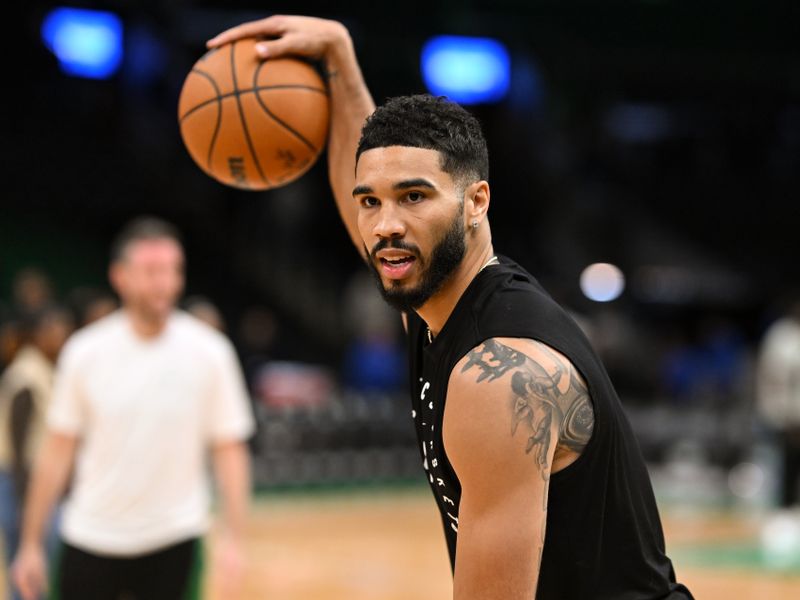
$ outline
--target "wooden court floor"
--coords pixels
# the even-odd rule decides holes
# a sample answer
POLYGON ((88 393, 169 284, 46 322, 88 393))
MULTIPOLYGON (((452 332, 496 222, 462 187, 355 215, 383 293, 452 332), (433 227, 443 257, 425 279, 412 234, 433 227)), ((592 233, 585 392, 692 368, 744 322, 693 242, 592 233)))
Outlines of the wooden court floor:
MULTIPOLYGON (((247 542, 249 561, 240 600, 272 599, 289 600, 381 600, 448 599, 452 593, 451 575, 444 541, 432 498, 426 489, 366 492, 344 494, 268 496, 255 505, 247 542)), ((673 556, 679 579, 688 585, 699 600, 778 600, 800 598, 800 572, 782 573, 722 564, 708 567, 695 560, 681 559, 697 547, 717 544, 722 548, 754 540, 758 534, 759 520, 730 515, 701 512, 674 514, 664 511, 664 521, 669 551, 673 556)), ((212 593, 209 600, 234 600, 212 593)))
MULTIPOLYGON (((218 592, 219 576, 209 571, 206 600, 385 600, 446 599, 451 597, 452 587, 449 565, 437 515, 429 492, 423 488, 403 488, 398 490, 365 491, 306 494, 279 494, 260 497, 254 504, 246 540, 247 561, 242 586, 236 597, 218 592)), ((679 579, 688 585, 699 600, 785 600, 800 598, 800 572, 784 573, 727 564, 706 564, 691 557, 694 549, 710 545, 725 549, 758 538, 758 519, 709 512, 677 513, 662 509, 669 551, 673 556, 679 579)), ((4 587, 0 585, 0 599, 4 597, 4 587)), ((208 546, 213 546, 213 532, 208 546)))

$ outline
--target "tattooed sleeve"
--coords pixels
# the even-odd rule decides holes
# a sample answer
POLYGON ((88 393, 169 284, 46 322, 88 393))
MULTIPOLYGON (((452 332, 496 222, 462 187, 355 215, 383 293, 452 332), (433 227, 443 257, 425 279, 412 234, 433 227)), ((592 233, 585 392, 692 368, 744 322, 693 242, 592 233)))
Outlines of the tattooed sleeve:
POLYGON ((594 414, 585 382, 570 362, 560 355, 551 351, 544 345, 540 345, 539 357, 535 359, 494 339, 490 339, 468 354, 462 373, 475 373, 476 383, 507 379, 510 390, 511 435, 527 435, 525 451, 532 456, 542 468, 543 477, 548 480, 549 474, 546 463, 548 452, 553 444, 575 452, 581 452, 590 439, 594 423, 594 414), (558 424, 558 440, 551 439, 551 430, 554 423, 558 424))

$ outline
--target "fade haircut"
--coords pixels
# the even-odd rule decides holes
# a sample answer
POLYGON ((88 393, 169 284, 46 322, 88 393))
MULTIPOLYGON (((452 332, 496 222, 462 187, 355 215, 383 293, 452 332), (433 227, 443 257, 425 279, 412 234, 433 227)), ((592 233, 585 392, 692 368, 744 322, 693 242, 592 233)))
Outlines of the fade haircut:
POLYGON ((174 226, 164 220, 150 216, 144 216, 135 219, 126 224, 113 241, 111 247, 110 259, 113 264, 124 260, 126 251, 132 243, 143 240, 156 240, 169 239, 175 241, 178 245, 182 245, 180 234, 174 226))
POLYGON ((376 110, 365 122, 356 152, 356 162, 366 150, 391 146, 404 146, 435 150, 440 153, 440 169, 447 173, 459 184, 464 185, 480 180, 488 180, 488 152, 486 142, 477 119, 462 107, 444 97, 436 97, 426 94, 391 98, 376 110))

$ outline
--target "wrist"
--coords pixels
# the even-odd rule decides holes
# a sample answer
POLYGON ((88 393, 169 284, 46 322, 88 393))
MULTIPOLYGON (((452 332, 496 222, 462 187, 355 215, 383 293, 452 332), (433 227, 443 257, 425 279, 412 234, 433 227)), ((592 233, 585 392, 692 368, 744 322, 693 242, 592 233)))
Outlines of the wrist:
POLYGON ((242 544, 243 537, 240 531, 236 530, 226 527, 224 527, 220 533, 220 539, 229 544, 237 545, 237 546, 242 544))
POLYGON ((337 72, 355 62, 355 54, 353 42, 347 29, 341 24, 337 22, 332 22, 330 36, 327 45, 327 51, 324 57, 325 66, 328 73, 335 71, 337 72))
POLYGON ((43 544, 38 538, 30 537, 28 538, 23 538, 20 540, 19 549, 20 552, 29 552, 34 551, 39 552, 43 551, 43 544))

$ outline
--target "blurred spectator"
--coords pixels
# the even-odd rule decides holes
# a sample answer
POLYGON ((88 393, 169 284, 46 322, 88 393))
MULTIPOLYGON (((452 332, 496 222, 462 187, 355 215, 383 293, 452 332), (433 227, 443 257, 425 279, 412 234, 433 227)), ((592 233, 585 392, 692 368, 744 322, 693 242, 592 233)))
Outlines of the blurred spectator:
POLYGON ((16 319, 9 318, 0 323, 0 373, 2 373, 5 367, 12 361, 18 350, 21 343, 19 325, 16 319))
POLYGON ((253 376, 253 394, 262 405, 269 408, 319 408, 329 403, 335 389, 335 380, 326 368, 306 363, 287 361, 273 361, 262 366, 253 376))
POLYGON ((217 307, 207 298, 203 296, 191 296, 184 301, 183 305, 185 310, 199 320, 204 322, 221 333, 225 333, 227 328, 221 313, 217 307))
POLYGON ((344 386, 354 390, 368 392, 388 392, 397 391, 405 382, 406 370, 404 348, 400 341, 401 322, 396 312, 383 301, 376 289, 373 281, 366 272, 360 271, 349 282, 345 295, 346 315, 350 332, 350 342, 345 354, 342 370, 344 386))
POLYGON ((697 340, 692 343, 677 331, 672 333, 671 349, 666 352, 662 364, 662 375, 664 387, 671 400, 678 404, 714 406, 730 406, 731 402, 739 399, 750 369, 745 338, 734 324, 725 319, 717 317, 707 317, 699 323, 697 340))
POLYGON ((757 381, 757 406, 760 416, 779 438, 783 459, 782 488, 780 502, 784 508, 797 504, 800 479, 800 298, 795 298, 785 315, 777 319, 765 332, 758 352, 757 381))
POLYGON ((70 291, 69 296, 69 302, 78 317, 78 323, 79 327, 84 327, 110 314, 119 308, 118 300, 110 292, 92 287, 79 287, 70 291))
POLYGON ((244 311, 238 323, 237 329, 239 345, 247 381, 251 389, 257 388, 255 381, 263 367, 273 359, 273 349, 277 335, 277 322, 273 313, 270 309, 262 306, 251 306, 244 311))
POLYGON ((230 598, 242 570, 241 538, 249 492, 249 458, 244 441, 253 431, 252 415, 234 350, 226 338, 189 315, 174 309, 184 284, 184 256, 177 232, 167 222, 147 217, 130 223, 119 235, 112 248, 111 281, 124 307, 78 332, 69 340, 60 358, 44 441, 32 476, 26 501, 20 544, 13 568, 13 578, 25 597, 36 598, 44 589, 47 570, 42 543, 50 510, 65 488, 72 468, 77 470, 65 507, 54 589, 61 600, 96 598, 183 598, 199 585, 201 537, 208 527, 210 502, 206 464, 210 453, 222 502, 222 529, 216 543, 214 566, 221 568, 216 581, 229 585, 220 596, 230 598))
MULTIPOLYGON (((21 505, 25 496, 30 469, 44 434, 46 413, 52 393, 54 365, 60 350, 73 328, 72 316, 64 309, 56 306, 49 306, 27 314, 21 325, 23 345, 0 379, 0 528, 6 560, 9 565, 18 548, 20 528, 21 505)), ((57 542, 53 526, 48 541, 48 554, 51 559, 57 542)), ((19 600, 20 596, 11 589, 10 579, 7 575, 8 599, 19 600)))
POLYGON ((35 313, 45 307, 52 302, 52 286, 49 279, 40 269, 28 267, 17 272, 11 282, 12 305, 5 311, 4 319, 0 320, 0 372, 12 361, 21 344, 21 336, 19 319, 26 315, 35 313))
POLYGON ((18 272, 15 276, 12 283, 12 293, 15 310, 20 314, 24 314, 42 309, 52 301, 52 285, 46 274, 37 268, 29 267, 18 272))

